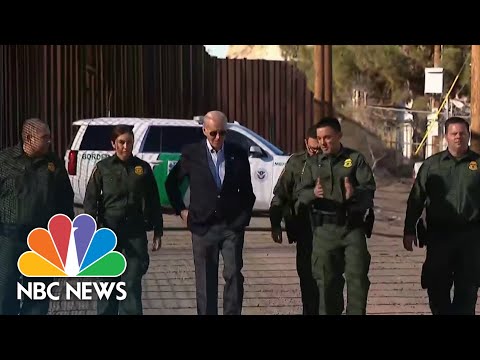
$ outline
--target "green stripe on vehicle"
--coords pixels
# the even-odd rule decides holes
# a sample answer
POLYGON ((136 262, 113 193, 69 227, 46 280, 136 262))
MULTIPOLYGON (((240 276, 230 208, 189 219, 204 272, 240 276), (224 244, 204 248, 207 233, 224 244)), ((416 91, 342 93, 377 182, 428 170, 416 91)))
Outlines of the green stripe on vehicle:
MULTIPOLYGON (((154 166, 153 169, 154 176, 157 183, 161 204, 164 207, 171 207, 165 188, 165 181, 169 172, 174 166, 179 159, 181 154, 179 153, 161 153, 157 159, 161 161, 159 164, 154 166)), ((189 186, 187 178, 182 183, 180 189, 184 198, 187 190, 189 186)))

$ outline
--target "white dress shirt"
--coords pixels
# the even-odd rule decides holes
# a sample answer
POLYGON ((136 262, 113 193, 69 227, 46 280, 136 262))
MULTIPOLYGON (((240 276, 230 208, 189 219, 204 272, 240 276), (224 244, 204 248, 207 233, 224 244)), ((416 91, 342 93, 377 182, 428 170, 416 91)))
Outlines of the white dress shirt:
POLYGON ((212 146, 208 140, 207 141, 207 146, 213 162, 218 173, 221 183, 222 185, 224 180, 225 172, 225 162, 224 149, 224 145, 222 145, 222 148, 217 152, 212 146))

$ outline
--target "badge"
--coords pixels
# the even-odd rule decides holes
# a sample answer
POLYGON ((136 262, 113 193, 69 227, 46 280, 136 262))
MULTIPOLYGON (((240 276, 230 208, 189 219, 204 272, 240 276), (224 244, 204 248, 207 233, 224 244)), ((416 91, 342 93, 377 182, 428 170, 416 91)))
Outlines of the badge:
POLYGON ((346 168, 348 168, 352 166, 352 159, 349 158, 344 161, 344 165, 342 165, 346 168))
POLYGON ((469 169, 473 171, 476 171, 478 168, 477 162, 475 161, 471 161, 469 164, 469 169))
POLYGON ((55 169, 55 164, 52 162, 48 162, 48 169, 50 172, 54 172, 56 168, 55 169))
POLYGON ((143 167, 141 166, 136 166, 134 170, 135 172, 135 174, 139 175, 143 175, 143 167))

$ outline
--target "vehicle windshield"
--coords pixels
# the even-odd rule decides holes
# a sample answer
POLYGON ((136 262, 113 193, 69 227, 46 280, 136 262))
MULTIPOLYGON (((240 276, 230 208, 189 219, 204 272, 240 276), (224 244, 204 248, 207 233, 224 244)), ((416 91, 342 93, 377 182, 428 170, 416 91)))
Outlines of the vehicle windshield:
POLYGON ((249 135, 250 134, 256 139, 271 150, 275 155, 287 155, 285 152, 271 143, 269 142, 265 139, 249 129, 244 127, 245 131, 248 131, 249 135))

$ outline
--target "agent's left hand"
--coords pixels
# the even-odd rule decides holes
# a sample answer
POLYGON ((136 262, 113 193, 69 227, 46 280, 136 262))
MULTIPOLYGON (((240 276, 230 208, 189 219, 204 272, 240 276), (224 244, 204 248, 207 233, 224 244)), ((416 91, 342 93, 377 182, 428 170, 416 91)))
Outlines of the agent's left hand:
POLYGON ((353 195, 354 191, 353 185, 350 182, 349 178, 347 177, 345 177, 344 180, 345 192, 345 196, 346 200, 350 199, 353 195))
POLYGON ((272 229, 271 234, 271 236, 274 242, 281 244, 283 240, 282 237, 282 230, 280 229, 272 229))
POLYGON ((156 235, 153 237, 153 241, 152 250, 155 251, 156 251, 161 248, 162 243, 162 239, 160 235, 156 235))

